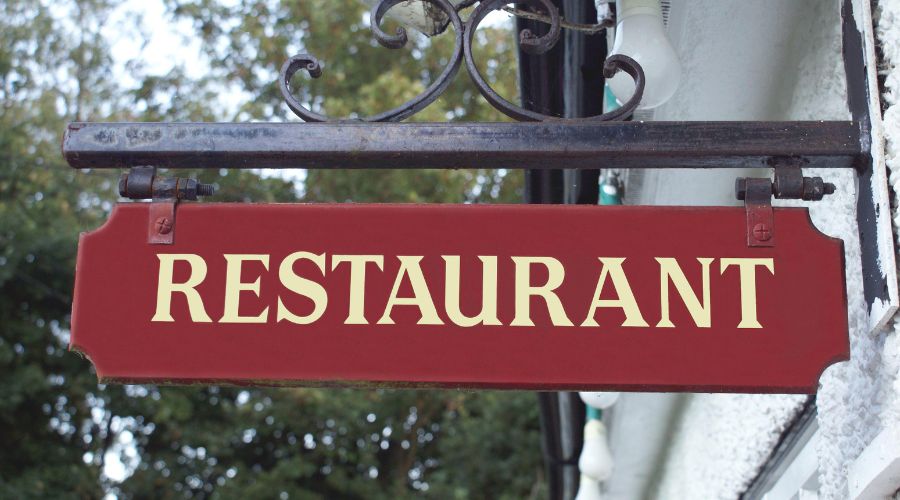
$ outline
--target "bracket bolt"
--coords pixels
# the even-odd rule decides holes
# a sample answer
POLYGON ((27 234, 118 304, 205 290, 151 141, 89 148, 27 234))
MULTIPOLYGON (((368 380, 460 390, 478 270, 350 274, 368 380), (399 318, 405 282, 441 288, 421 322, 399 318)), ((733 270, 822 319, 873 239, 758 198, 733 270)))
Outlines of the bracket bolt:
POLYGON ((737 178, 735 181, 735 193, 737 200, 744 201, 746 197, 748 181, 751 179, 745 178, 737 178))
POLYGON ((172 177, 162 177, 156 176, 155 171, 152 167, 134 167, 127 173, 123 174, 120 178, 118 187, 120 196, 132 199, 161 199, 196 200, 200 196, 209 196, 214 194, 215 185, 200 183, 195 179, 172 177))
POLYGON ((173 225, 171 220, 166 217, 160 217, 155 220, 155 225, 157 233, 162 235, 170 233, 173 225))
POLYGON ((768 225, 764 223, 759 223, 754 226, 753 231, 754 238, 758 241, 767 241, 771 239, 771 231, 768 225))

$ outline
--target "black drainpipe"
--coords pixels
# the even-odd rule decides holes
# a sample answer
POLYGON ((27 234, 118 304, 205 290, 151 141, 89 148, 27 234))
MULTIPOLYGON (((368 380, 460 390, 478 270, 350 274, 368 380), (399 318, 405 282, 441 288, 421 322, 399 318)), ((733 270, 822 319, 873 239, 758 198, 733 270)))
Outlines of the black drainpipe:
MULTIPOLYGON (((519 81, 522 107, 556 116, 575 117, 595 115, 603 112, 603 98, 604 80, 601 68, 608 52, 605 33, 590 36, 564 28, 559 41, 553 49, 543 55, 535 56, 519 51, 519 81)), ((538 396, 542 433, 542 445, 548 477, 549 499, 554 500, 572 500, 578 491, 579 479, 578 460, 583 444, 583 428, 585 421, 585 408, 576 392, 539 392, 538 396)), ((597 204, 599 193, 599 169, 581 170, 525 170, 525 203, 576 204, 597 204)), ((581 0, 552 0, 567 21, 589 24, 596 23, 597 15, 593 2, 581 0)), ((517 18, 517 32, 526 28, 539 35, 547 32, 548 24, 517 18)), ((527 5, 519 3, 518 8, 527 9, 527 5)), ((599 227, 584 229, 599 231, 599 227)))

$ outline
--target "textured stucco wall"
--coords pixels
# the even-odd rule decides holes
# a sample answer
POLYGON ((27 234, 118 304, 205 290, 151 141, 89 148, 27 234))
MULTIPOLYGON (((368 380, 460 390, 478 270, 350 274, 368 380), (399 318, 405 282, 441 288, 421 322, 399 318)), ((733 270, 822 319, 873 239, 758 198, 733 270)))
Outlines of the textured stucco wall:
MULTIPOLYGON (((883 121, 886 144, 885 151, 886 161, 889 171, 889 180, 894 198, 892 202, 892 216, 894 223, 895 243, 900 249, 898 234, 900 234, 900 198, 898 194, 900 190, 900 0, 883 0, 878 3, 876 33, 883 55, 880 68, 886 75, 882 102, 887 108, 883 115, 883 121)), ((886 332, 881 352, 879 372, 880 387, 883 394, 879 404, 881 425, 895 427, 900 426, 900 320, 896 316, 890 330, 886 332)))
MULTIPOLYGON (((853 461, 885 425, 900 425, 900 322, 895 322, 893 329, 873 335, 866 331, 866 309, 861 289, 861 267, 855 213, 856 182, 852 172, 817 172, 809 169, 807 175, 821 175, 838 186, 838 193, 823 202, 812 204, 812 218, 819 230, 845 240, 851 346, 851 360, 825 370, 818 395, 820 439, 818 451, 822 499, 847 498, 847 470, 853 461)), ((804 397, 753 395, 697 395, 690 397, 672 433, 672 441, 662 461, 656 484, 651 488, 654 497, 668 499, 693 498, 736 498, 748 485, 770 453, 784 427, 794 418, 804 397)), ((692 2, 672 2, 690 18, 684 25, 694 34, 720 21, 709 17, 728 13, 741 16, 742 22, 755 22, 758 35, 766 37, 768 19, 789 20, 792 27, 778 42, 780 60, 772 62, 772 71, 757 75, 766 91, 767 106, 759 108, 768 120, 848 119, 841 52, 840 12, 838 0, 743 2, 727 1, 715 6, 692 2), (757 17, 740 9, 762 9, 757 17)), ((900 0, 881 0, 877 33, 884 49, 888 72, 886 102, 892 105, 885 114, 888 163, 895 192, 900 191, 900 61, 900 0)), ((691 94, 690 85, 656 119, 679 119, 680 106, 693 115, 704 97, 691 94)), ((711 51, 732 50, 737 54, 753 48, 737 47, 742 41, 721 31, 707 37, 704 44, 718 45, 711 51)), ((751 93, 741 86, 754 85, 753 80, 733 83, 723 82, 734 100, 744 100, 751 93)), ((687 58, 686 75, 692 71, 691 61, 705 59, 705 45, 699 43, 679 47, 694 54, 687 58)), ((900 212, 894 211, 895 230, 900 223, 900 212)), ((718 110, 727 109, 727 104, 721 103, 718 110)))
MULTIPOLYGON (((856 206, 855 175, 851 171, 835 172, 811 171, 807 174, 820 175, 839 186, 838 192, 824 202, 811 204, 811 215, 815 225, 828 234, 842 238, 845 245, 851 353, 851 360, 831 367, 822 375, 817 400, 820 438, 819 445, 820 494, 823 499, 847 498, 846 480, 848 463, 862 451, 864 444, 877 434, 877 426, 871 409, 878 397, 870 376, 878 365, 877 339, 867 332, 866 306, 862 293, 862 274, 855 211, 856 206)), ((799 61, 797 80, 784 102, 788 107, 787 116, 793 119, 848 119, 845 79, 841 54, 841 27, 838 1, 828 0, 820 5, 815 21, 799 28, 797 35, 808 42, 799 61), (817 116, 820 109, 825 116, 817 116)))
MULTIPOLYGON (((832 367, 822 375, 818 397, 820 439, 818 449, 820 480, 820 499, 847 499, 847 474, 850 466, 875 436, 887 426, 900 426, 900 341, 900 323, 895 319, 891 327, 881 332, 871 333, 866 330, 865 304, 861 296, 861 272, 855 223, 855 197, 845 195, 852 190, 847 189, 828 206, 815 206, 812 211, 813 221, 827 232, 843 238, 847 249, 847 271, 851 348, 851 360, 832 367)), ((834 96, 844 93, 844 78, 840 55, 840 37, 827 33, 823 27, 837 25, 813 23, 802 37, 812 41, 811 57, 801 62, 800 73, 820 83, 816 85, 796 85, 790 109, 797 119, 815 118, 815 114, 803 114, 816 109, 815 103, 836 102, 834 96)), ((900 86, 900 0, 882 0, 876 7, 876 36, 886 56, 880 67, 888 74, 888 91, 882 98, 890 107, 884 117, 888 166, 891 171, 890 181, 895 193, 900 187, 900 108, 893 106, 898 101, 900 86)), ((852 187, 855 183, 851 172, 830 175, 838 185, 852 187)), ((895 199, 892 208, 896 235, 898 215, 895 199)))

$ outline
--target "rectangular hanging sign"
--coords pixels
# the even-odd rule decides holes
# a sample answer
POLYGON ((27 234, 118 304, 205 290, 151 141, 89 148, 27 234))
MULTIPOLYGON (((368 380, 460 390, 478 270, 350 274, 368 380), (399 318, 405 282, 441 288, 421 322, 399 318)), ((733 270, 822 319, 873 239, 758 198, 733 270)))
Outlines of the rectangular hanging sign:
POLYGON ((71 348, 89 357, 103 382, 425 386, 473 388, 815 393, 822 369, 849 356, 842 242, 817 232, 804 208, 776 208, 777 245, 748 248, 744 208, 434 205, 180 204, 175 226, 150 222, 151 203, 118 204, 106 225, 80 239, 72 319, 71 348), (148 244, 148 229, 174 232, 172 245, 148 244))

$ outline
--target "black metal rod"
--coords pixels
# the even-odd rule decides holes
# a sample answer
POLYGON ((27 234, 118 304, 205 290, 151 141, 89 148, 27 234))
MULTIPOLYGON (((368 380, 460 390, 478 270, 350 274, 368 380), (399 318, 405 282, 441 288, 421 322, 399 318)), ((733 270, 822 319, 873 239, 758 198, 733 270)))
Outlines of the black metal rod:
MULTIPOLYGON (((602 102, 604 83, 602 68, 606 57, 605 36, 589 37, 579 32, 567 30, 553 48, 542 54, 532 55, 519 46, 518 59, 521 106, 525 109, 549 115, 569 118, 603 114, 602 102), (602 46, 594 46, 589 55, 584 49, 587 41, 602 46)), ((539 392, 538 399, 544 461, 547 472, 548 500, 571 500, 577 495, 580 477, 578 459, 582 450, 585 409, 576 392, 539 392)), ((584 168, 573 172, 562 168, 525 170, 525 203, 569 203, 578 198, 593 204, 597 203, 599 184, 599 163, 595 163, 592 168, 584 168)), ((551 0, 564 18, 574 22, 583 22, 598 19, 593 3, 580 0, 551 0)), ((517 18, 517 30, 527 29, 537 37, 549 33, 549 26, 540 22, 517 18)))
POLYGON ((796 157, 804 167, 852 168, 863 153, 857 121, 779 122, 630 122, 573 123, 562 121, 537 123, 91 123, 70 123, 61 145, 67 162, 74 168, 122 168, 140 165, 175 168, 526 168, 533 169, 588 168, 738 168, 771 166, 773 158, 796 157))

